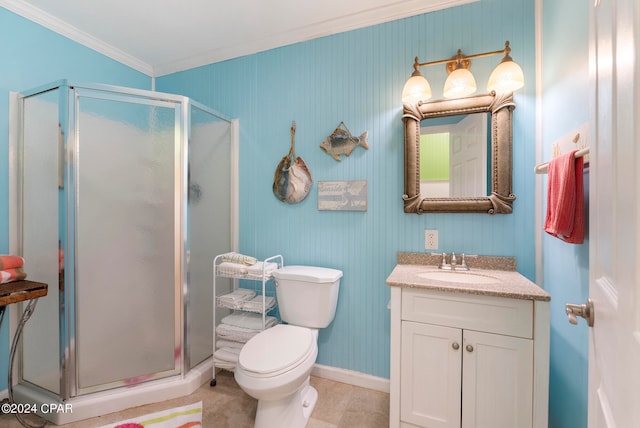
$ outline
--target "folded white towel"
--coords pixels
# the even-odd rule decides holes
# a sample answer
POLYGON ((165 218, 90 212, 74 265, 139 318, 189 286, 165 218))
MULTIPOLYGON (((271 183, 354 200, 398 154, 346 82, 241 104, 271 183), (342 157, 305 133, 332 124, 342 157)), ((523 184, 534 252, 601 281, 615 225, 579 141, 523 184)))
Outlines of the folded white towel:
POLYGON ((258 262, 256 258, 240 254, 236 252, 231 252, 222 255, 220 259, 224 262, 229 262, 242 264, 247 265, 252 265, 258 262))
POLYGON ((241 351, 241 348, 227 347, 222 347, 217 350, 221 350, 231 356, 232 355, 236 358, 238 357, 241 351))
POLYGON ((249 289, 243 288, 237 288, 230 293, 219 296, 220 299, 237 302, 243 301, 247 301, 251 299, 256 295, 255 291, 249 289))
POLYGON ((256 295, 255 291, 247 289, 242 288, 238 288, 232 292, 227 294, 222 295, 217 297, 217 301, 218 305, 224 307, 232 309, 240 309, 244 303, 248 302, 256 295))
POLYGON ((244 343, 228 340, 222 339, 216 341, 216 347, 219 348, 225 348, 236 349, 240 351, 244 345, 244 343))
POLYGON ((216 328, 216 333, 219 338, 229 340, 240 342, 246 342, 260 332, 259 330, 248 329, 234 326, 226 324, 219 324, 216 328))
MULTIPOLYGON (((242 328, 256 330, 263 330, 262 316, 257 314, 251 313, 242 312, 238 313, 233 313, 223 318, 220 323, 242 328)), ((272 316, 267 316, 265 319, 265 328, 267 328, 277 324, 277 319, 272 316)))
POLYGON ((278 264, 270 262, 265 263, 261 261, 262 262, 258 262, 247 268, 247 274, 252 276, 261 278, 263 274, 266 276, 270 275, 274 271, 278 269, 278 264))
POLYGON ((229 262, 222 262, 217 266, 218 274, 225 276, 240 276, 248 274, 248 267, 244 264, 229 262))
POLYGON ((237 364, 234 362, 230 362, 222 360, 217 359, 214 357, 213 361, 216 368, 219 368, 231 371, 234 371, 237 364))
MULTIPOLYGON (((263 309, 263 296, 259 295, 250 300, 243 303, 241 309, 243 310, 262 313, 263 309)), ((275 298, 271 296, 264 296, 264 302, 265 312, 267 312, 275 306, 275 298)))
POLYGON ((229 348, 222 348, 217 350, 214 354, 214 359, 219 360, 226 361, 236 363, 238 360, 239 355, 239 351, 234 353, 233 349, 229 348))

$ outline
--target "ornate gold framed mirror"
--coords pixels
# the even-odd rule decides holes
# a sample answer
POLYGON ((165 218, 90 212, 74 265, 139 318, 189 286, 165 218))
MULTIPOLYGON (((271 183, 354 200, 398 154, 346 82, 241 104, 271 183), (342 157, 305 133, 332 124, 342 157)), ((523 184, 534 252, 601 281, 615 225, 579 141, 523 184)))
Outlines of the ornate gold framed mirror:
MULTIPOLYGON (((411 104, 404 104, 404 113, 402 117, 404 124, 404 212, 419 214, 429 212, 472 212, 494 214, 507 214, 512 212, 512 204, 516 197, 512 192, 512 112, 515 108, 512 93, 500 94, 493 93, 463 98, 411 104), (490 114, 486 163, 489 167, 486 171, 487 195, 478 195, 426 197, 421 190, 421 128, 431 119, 471 115, 476 113, 490 114)), ((456 140, 451 147, 462 147, 468 144, 462 140, 456 140)), ((465 166, 462 164, 455 169, 465 172, 465 166)), ((423 153, 422 158, 430 155, 423 153)))

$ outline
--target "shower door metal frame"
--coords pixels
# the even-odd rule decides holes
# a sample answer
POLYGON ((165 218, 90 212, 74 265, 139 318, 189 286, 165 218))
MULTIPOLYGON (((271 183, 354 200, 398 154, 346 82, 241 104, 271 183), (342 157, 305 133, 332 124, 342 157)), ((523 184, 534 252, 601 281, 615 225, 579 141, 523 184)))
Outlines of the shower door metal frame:
MULTIPOLYGON (((186 140, 185 144, 188 148, 192 140, 192 107, 210 115, 230 125, 230 181, 231 185, 230 192, 231 197, 229 211, 231 221, 230 228, 230 251, 237 251, 239 243, 239 225, 238 221, 239 199, 239 120, 229 118, 213 109, 189 98, 184 98, 183 120, 187 125, 185 134, 186 140)), ((186 278, 184 283, 183 304, 184 321, 183 332, 184 339, 183 346, 183 372, 185 373, 192 369, 191 342, 191 331, 193 327, 191 321, 189 286, 192 285, 188 277, 189 271, 190 247, 185 241, 183 259, 185 263, 186 278)), ((188 149, 185 153, 183 168, 185 172, 182 191, 184 195, 188 195, 189 189, 188 175, 189 163, 189 152, 188 149)), ((183 236, 187 237, 186 225, 189 218, 188 203, 183 203, 183 211, 185 232, 183 236)), ((214 320, 211 325, 216 325, 214 320)), ((212 314, 216 312, 212 309, 212 314)))
MULTIPOLYGON (((130 103, 174 109, 174 276, 174 349, 181 349, 180 358, 175 360, 174 369, 157 373, 145 378, 146 381, 168 377, 174 375, 183 374, 183 333, 182 290, 187 281, 184 258, 186 242, 185 210, 186 192, 186 159, 188 159, 188 143, 185 129, 187 125, 183 112, 185 108, 184 97, 167 94, 155 93, 105 85, 70 85, 68 87, 68 131, 65 144, 66 152, 67 184, 74 192, 67 192, 68 197, 67 206, 74 208, 68 213, 73 215, 69 223, 67 242, 73 243, 74 257, 78 249, 76 235, 78 228, 76 212, 80 209, 79 192, 78 152, 80 148, 79 125, 79 113, 80 97, 130 103)), ((124 386, 123 382, 119 381, 83 388, 79 386, 79 370, 77 366, 76 331, 75 321, 70 318, 77 316, 76 306, 78 273, 76 264, 73 268, 73 280, 66 284, 64 302, 71 303, 68 310, 63 312, 63 323, 68 336, 68 342, 61 347, 63 360, 61 390, 65 398, 124 386)))

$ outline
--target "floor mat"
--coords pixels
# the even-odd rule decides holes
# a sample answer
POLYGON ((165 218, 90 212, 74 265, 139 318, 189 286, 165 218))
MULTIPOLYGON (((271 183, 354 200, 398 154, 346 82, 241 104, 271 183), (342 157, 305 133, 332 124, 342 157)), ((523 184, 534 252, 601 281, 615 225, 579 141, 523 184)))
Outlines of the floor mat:
POLYGON ((192 428, 198 428, 202 427, 202 402, 198 402, 190 405, 175 408, 142 416, 112 424, 105 425, 98 428, 192 428))

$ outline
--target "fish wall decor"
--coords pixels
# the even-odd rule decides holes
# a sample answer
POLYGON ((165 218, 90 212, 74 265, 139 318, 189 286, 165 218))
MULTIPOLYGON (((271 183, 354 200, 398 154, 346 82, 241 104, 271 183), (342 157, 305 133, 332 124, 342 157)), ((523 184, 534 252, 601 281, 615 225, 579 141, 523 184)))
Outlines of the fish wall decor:
POLYGON ((325 138, 320 145, 321 149, 331 156, 337 161, 341 160, 340 155, 349 156, 355 148, 359 146, 368 149, 368 145, 367 141, 368 135, 368 131, 366 131, 359 137, 354 137, 344 123, 345 122, 341 122, 331 135, 325 138))
POLYGON ((291 204, 302 202, 308 196, 313 182, 311 173, 308 168, 304 160, 300 157, 296 157, 294 148, 295 144, 295 136, 296 124, 294 120, 291 127, 291 144, 289 152, 282 158, 276 169, 274 176, 273 193, 280 201, 291 204))

